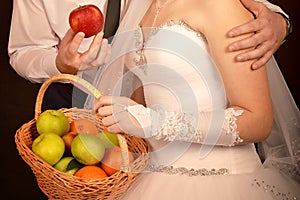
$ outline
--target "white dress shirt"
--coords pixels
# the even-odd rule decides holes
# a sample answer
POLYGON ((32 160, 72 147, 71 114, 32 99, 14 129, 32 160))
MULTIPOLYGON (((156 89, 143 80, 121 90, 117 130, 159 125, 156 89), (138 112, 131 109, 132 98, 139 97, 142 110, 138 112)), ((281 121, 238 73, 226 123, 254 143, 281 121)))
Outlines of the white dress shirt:
MULTIPOLYGON (((52 76, 60 73, 56 67, 55 60, 57 53, 57 47, 67 31, 70 28, 68 20, 69 14, 72 10, 81 5, 90 4, 94 4, 98 6, 105 16, 107 4, 107 0, 66 0, 53 0, 49 1, 45 0, 37 0, 33 1, 21 0, 14 0, 8 48, 8 52, 10 57, 10 63, 11 65, 19 75, 32 82, 42 83, 47 79, 52 76)), ((120 18, 122 19, 131 0, 121 0, 121 11, 120 18)), ((79 49, 82 52, 87 50, 92 40, 92 37, 84 39, 84 40, 79 49)), ((271 10, 285 14, 279 7, 271 4, 264 0, 260 0, 265 3, 271 10)), ((89 74, 94 74, 93 69, 89 72, 85 73, 87 76, 83 78, 92 80, 92 77, 89 78, 89 74)))
MULTIPOLYGON (((10 58, 10 63, 17 73, 21 76, 33 82, 38 82, 40 83, 52 76, 60 73, 56 67, 55 60, 57 52, 56 46, 57 47, 67 31, 70 28, 68 18, 71 11, 81 5, 89 4, 93 4, 98 6, 105 16, 107 4, 107 0, 55 0, 48 1, 44 0, 27 1, 25 0, 14 0, 13 14, 12 15, 8 51, 10 58)), ((93 38, 84 39, 84 40, 79 49, 81 52, 87 50, 93 38)), ((121 0, 121 18, 122 18, 130 0, 121 0)))

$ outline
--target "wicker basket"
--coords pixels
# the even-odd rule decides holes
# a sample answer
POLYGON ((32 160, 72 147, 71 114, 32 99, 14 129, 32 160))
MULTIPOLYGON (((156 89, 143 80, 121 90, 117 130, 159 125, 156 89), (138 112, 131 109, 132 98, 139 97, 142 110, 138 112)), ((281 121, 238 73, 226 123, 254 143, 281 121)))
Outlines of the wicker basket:
MULTIPOLYGON (((25 162, 30 166, 37 180, 38 185, 42 192, 51 199, 69 200, 84 199, 90 200, 101 199, 119 199, 139 173, 145 168, 148 163, 150 147, 148 143, 145 140, 125 134, 118 134, 119 141, 123 154, 123 169, 107 178, 91 180, 77 177, 57 170, 34 154, 31 149, 33 140, 39 135, 36 129, 36 119, 41 113, 41 107, 43 98, 45 91, 50 84, 55 81, 69 81, 75 84, 80 85, 82 89, 87 90, 97 98, 102 94, 87 82, 82 79, 72 75, 62 74, 48 79, 41 87, 37 96, 35 108, 35 118, 21 126, 17 131, 15 137, 15 142, 20 155, 25 162), (128 159, 128 150, 134 153, 135 157, 135 161, 129 165, 128 159)), ((70 122, 79 118, 86 118, 95 122, 98 126, 99 131, 105 129, 101 124, 101 118, 97 115, 94 114, 89 110, 74 108, 68 109, 62 108, 61 110, 68 118, 70 122)))

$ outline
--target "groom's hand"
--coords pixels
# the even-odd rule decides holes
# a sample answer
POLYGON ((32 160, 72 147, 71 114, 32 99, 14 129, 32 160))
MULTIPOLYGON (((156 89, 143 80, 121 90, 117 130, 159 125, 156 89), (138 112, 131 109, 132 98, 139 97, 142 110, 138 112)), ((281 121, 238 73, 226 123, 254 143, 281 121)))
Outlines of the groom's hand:
POLYGON ((103 31, 95 35, 89 47, 89 49, 84 52, 79 52, 79 48, 84 38, 84 33, 80 32, 76 33, 70 28, 62 40, 58 48, 58 52, 56 58, 56 66, 61 73, 75 74, 79 71, 83 71, 91 69, 97 67, 101 66, 107 63, 110 57, 111 47, 107 40, 103 38, 103 31))
POLYGON ((271 57, 278 49, 284 40, 287 33, 287 25, 285 19, 279 14, 274 12, 269 9, 262 3, 251 0, 240 0, 245 7, 253 13, 257 17, 253 21, 236 27, 232 29, 228 32, 228 37, 234 37, 245 34, 250 33, 255 33, 252 37, 246 38, 233 43, 228 47, 229 51, 236 51, 244 49, 253 48, 253 50, 242 53, 236 56, 236 61, 242 62, 247 60, 258 59, 252 63, 252 69, 257 69, 265 65, 271 57))

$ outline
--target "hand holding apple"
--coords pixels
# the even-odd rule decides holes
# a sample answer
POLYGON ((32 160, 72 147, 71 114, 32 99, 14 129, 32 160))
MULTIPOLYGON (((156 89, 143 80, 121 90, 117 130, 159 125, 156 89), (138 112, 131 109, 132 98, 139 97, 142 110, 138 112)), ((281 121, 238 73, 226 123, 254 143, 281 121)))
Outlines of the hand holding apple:
POLYGON ((59 50, 56 56, 55 64, 58 70, 62 73, 71 74, 75 74, 80 71, 84 71, 95 68, 95 66, 101 66, 107 63, 110 57, 111 53, 111 45, 109 44, 107 39, 103 38, 103 32, 98 33, 93 38, 89 48, 85 51, 80 50, 81 45, 84 40, 85 33, 81 32, 75 33, 70 27, 62 39, 59 46, 59 50))
POLYGON ((77 8, 72 11, 71 12, 69 16, 69 22, 70 26, 75 33, 80 32, 84 32, 86 38, 93 36, 102 31, 104 22, 103 14, 97 6, 90 4, 86 4, 88 5, 81 6, 77 8))

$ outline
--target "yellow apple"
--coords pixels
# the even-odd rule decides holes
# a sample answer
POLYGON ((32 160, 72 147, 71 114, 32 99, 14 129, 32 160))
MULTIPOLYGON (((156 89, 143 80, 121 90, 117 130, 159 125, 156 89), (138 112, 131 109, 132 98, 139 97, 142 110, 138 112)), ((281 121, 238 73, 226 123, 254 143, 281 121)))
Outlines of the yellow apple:
POLYGON ((32 151, 38 156, 46 162, 51 165, 55 164, 61 159, 63 155, 65 150, 65 146, 64 142, 60 136, 54 133, 45 133, 40 135, 35 139, 34 140, 32 144, 32 151))
POLYGON ((71 169, 65 172, 68 174, 73 175, 81 168, 74 168, 72 169, 71 169))
POLYGON ((106 149, 107 149, 114 146, 119 146, 119 142, 118 139, 117 134, 112 133, 105 131, 102 132, 96 135, 102 140, 102 141, 106 149))
POLYGON ((60 136, 61 136, 68 132, 70 128, 70 124, 68 120, 68 119, 64 113, 58 110, 53 110, 49 109, 41 113, 38 117, 36 123, 37 130, 39 134, 48 133, 54 133, 60 136))
POLYGON ((105 151, 105 147, 102 142, 100 138, 95 135, 85 134, 78 134, 74 139, 71 145, 71 152, 75 159, 79 162, 85 165, 94 165, 100 162, 104 155, 105 151))
POLYGON ((73 174, 80 168, 83 166, 73 157, 69 156, 68 156, 60 159, 53 167, 60 171, 65 172, 72 175, 73 174))

